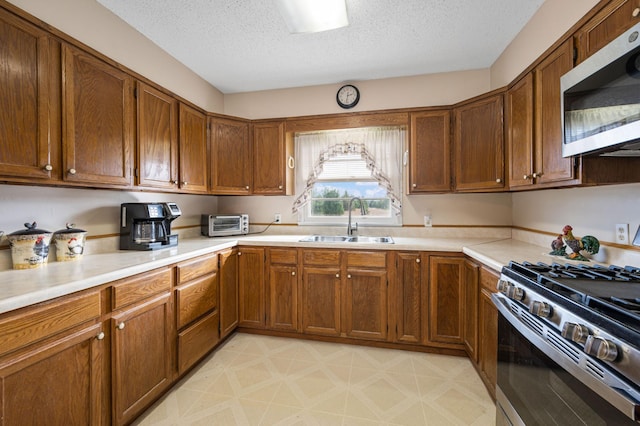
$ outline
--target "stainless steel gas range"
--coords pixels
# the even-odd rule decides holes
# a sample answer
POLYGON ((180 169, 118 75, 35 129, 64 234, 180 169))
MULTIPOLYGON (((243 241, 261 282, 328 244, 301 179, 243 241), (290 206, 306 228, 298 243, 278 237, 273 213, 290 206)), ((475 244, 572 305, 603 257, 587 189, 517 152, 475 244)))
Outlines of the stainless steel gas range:
POLYGON ((497 424, 532 425, 637 425, 640 420, 640 267, 606 267, 595 265, 511 263, 503 269, 493 301, 499 310, 498 337, 497 424))

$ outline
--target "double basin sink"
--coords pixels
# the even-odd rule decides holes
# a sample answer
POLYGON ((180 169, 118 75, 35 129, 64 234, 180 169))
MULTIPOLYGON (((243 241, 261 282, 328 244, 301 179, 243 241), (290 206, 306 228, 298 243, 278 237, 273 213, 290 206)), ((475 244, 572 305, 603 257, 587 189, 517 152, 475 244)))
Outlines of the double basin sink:
POLYGON ((301 239, 300 242, 308 242, 331 243, 371 243, 394 244, 394 240, 389 236, 385 236, 381 237, 377 236, 339 236, 317 235, 312 235, 301 239))

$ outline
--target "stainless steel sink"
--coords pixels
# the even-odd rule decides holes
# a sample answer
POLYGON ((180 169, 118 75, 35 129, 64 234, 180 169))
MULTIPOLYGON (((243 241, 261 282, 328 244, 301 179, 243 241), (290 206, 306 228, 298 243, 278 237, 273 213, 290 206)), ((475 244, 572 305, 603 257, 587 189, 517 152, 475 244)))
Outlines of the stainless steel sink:
POLYGON ((369 243, 375 243, 394 244, 392 237, 386 236, 382 237, 372 236, 354 236, 349 238, 348 242, 369 243))
POLYGON ((323 242, 336 243, 340 242, 355 243, 373 243, 394 244, 392 237, 384 236, 385 237, 367 236, 338 236, 316 235, 301 238, 300 242, 323 242))

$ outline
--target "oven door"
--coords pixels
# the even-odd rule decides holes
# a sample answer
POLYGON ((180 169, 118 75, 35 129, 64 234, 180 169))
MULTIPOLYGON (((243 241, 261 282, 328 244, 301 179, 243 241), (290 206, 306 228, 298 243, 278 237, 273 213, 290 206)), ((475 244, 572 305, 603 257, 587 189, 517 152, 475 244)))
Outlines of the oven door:
POLYGON ((499 297, 494 296, 493 300, 499 310, 498 333, 497 423, 499 425, 590 425, 639 425, 630 417, 637 416, 638 402, 622 396, 614 389, 594 391, 570 372, 571 368, 564 368, 551 347, 545 347, 543 339, 538 339, 516 316, 511 313, 508 307, 499 297), (619 407, 613 405, 604 398, 612 399, 619 407))

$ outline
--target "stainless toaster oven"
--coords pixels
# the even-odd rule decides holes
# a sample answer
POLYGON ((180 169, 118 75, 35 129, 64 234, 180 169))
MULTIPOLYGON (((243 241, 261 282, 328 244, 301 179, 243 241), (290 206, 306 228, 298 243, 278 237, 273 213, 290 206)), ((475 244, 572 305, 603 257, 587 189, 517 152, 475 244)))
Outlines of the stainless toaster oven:
POLYGON ((206 237, 223 237, 233 235, 245 235, 249 233, 249 214, 203 214, 201 218, 200 227, 200 233, 206 237))

